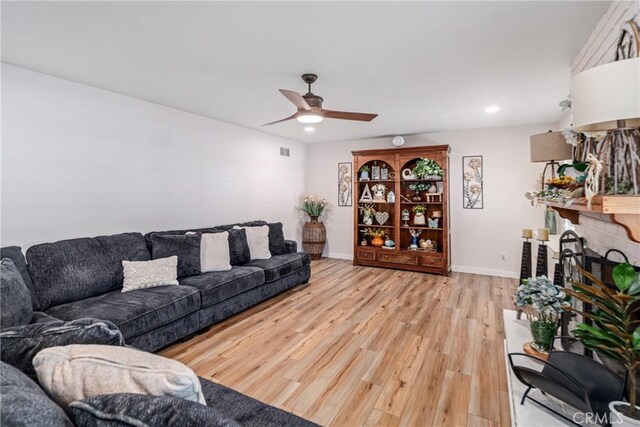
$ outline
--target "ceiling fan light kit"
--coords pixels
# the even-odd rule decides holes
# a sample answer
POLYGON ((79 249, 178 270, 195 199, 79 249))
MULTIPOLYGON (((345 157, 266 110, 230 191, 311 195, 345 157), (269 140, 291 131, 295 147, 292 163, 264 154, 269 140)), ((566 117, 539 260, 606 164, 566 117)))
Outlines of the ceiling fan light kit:
POLYGON ((303 80, 308 86, 308 92, 303 95, 293 91, 282 89, 279 90, 288 100, 296 106, 297 110, 293 115, 283 119, 264 124, 263 126, 275 124, 294 119, 301 123, 308 124, 318 123, 327 118, 346 120, 370 122, 378 116, 375 114, 326 110, 322 108, 323 98, 311 92, 311 85, 318 79, 316 74, 307 73, 301 76, 303 80))
POLYGON ((301 112, 301 113, 297 115, 296 120, 301 123, 309 124, 318 123, 323 121, 323 116, 319 114, 311 112, 301 112))

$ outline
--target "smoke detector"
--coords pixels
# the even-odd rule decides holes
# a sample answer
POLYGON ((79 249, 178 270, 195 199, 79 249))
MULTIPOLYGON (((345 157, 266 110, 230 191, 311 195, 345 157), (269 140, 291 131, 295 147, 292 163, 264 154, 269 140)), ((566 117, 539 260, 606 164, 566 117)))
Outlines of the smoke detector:
POLYGON ((401 147, 405 143, 405 139, 401 136, 395 136, 392 141, 392 144, 397 147, 401 147))

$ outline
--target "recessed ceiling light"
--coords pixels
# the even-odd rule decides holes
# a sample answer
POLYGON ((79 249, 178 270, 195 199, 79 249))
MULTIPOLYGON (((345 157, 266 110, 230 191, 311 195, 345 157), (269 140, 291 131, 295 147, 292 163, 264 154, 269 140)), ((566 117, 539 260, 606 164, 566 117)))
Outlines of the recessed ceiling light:
POLYGON ((312 126, 305 126, 304 129, 305 132, 310 133, 314 132, 315 130, 316 129, 312 126))
POLYGON ((490 105, 492 106, 487 106, 484 111, 484 112, 489 114, 498 112, 499 110, 500 112, 500 107, 497 105, 490 105))

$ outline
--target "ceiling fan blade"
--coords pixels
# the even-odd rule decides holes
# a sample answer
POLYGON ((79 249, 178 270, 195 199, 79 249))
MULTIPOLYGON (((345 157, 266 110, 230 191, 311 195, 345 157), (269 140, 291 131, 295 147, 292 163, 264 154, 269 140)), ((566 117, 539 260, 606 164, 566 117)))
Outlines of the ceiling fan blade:
POLYGON ((279 120, 271 122, 261 125, 262 126, 266 126, 275 124, 290 120, 294 119, 297 117, 298 113, 297 111, 296 113, 286 118, 279 120))
POLYGON ((352 112, 345 112, 328 110, 322 109, 322 115, 326 118, 338 119, 360 121, 364 121, 369 122, 376 118, 379 114, 375 114, 352 112))
POLYGON ((299 109, 304 110, 311 110, 311 108, 306 101, 301 95, 296 92, 288 90, 280 89, 278 90, 291 102, 299 109))

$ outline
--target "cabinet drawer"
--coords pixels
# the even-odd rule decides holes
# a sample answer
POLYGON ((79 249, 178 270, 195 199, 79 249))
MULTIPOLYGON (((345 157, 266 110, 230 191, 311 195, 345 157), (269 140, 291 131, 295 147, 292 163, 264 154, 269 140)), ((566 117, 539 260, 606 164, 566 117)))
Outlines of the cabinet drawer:
POLYGON ((423 266, 442 267, 443 262, 441 257, 421 257, 421 265, 423 266))
POLYGON ((417 265, 418 263, 418 257, 415 255, 395 254, 383 253, 379 253, 379 261, 384 262, 400 264, 417 265))
POLYGON ((359 250, 358 251, 357 255, 359 259, 364 260, 375 261, 375 252, 373 251, 359 250))

